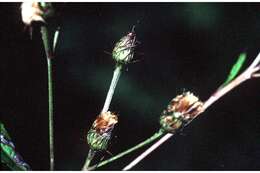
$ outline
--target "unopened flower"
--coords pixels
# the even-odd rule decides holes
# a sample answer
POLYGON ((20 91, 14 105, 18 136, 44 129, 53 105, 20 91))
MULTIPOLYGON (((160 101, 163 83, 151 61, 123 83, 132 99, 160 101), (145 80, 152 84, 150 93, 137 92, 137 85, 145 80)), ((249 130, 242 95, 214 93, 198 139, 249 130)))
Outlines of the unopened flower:
POLYGON ((164 129, 169 132, 173 132, 180 128, 181 126, 196 116, 202 111, 202 107, 203 103, 195 96, 190 92, 186 92, 182 94, 175 97, 169 104, 166 110, 164 110, 160 118, 160 123, 163 129, 164 129))
POLYGON ((54 11, 52 6, 51 3, 44 3, 44 6, 41 6, 39 2, 23 2, 21 6, 21 10, 22 20, 26 25, 31 25, 33 21, 34 22, 41 22, 46 23, 46 19, 51 16, 53 15, 54 11))
POLYGON ((113 50, 112 55, 113 59, 117 62, 119 63, 126 64, 130 62, 133 58, 134 53, 134 49, 136 42, 136 36, 134 32, 130 32, 125 36, 121 38, 119 42, 117 42, 113 50))
POLYGON ((118 118, 117 115, 112 113, 108 111, 103 113, 97 117, 87 135, 87 141, 91 149, 96 150, 105 150, 107 147, 108 142, 111 136, 111 133, 113 129, 115 124, 118 122, 118 118))

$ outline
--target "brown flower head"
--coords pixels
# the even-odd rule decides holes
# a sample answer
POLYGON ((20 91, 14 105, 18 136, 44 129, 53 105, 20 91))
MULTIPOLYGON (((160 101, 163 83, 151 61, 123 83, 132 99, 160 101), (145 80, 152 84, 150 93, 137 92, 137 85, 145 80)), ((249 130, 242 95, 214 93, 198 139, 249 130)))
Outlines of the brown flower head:
POLYGON ((199 101, 198 97, 194 96, 192 92, 186 92, 182 94, 175 97, 168 105, 166 110, 164 110, 160 118, 160 123, 163 129, 167 130, 165 131, 173 132, 180 128, 180 127, 188 121, 192 119, 200 113, 201 114, 203 102, 199 101))
POLYGON ((107 132, 118 122, 118 118, 116 114, 114 114, 109 111, 104 113, 103 113, 99 116, 97 118, 94 122, 92 126, 92 128, 96 130, 99 133, 103 133, 107 132))
POLYGON ((88 143, 91 149, 96 150, 105 150, 107 147, 108 142, 111 136, 111 133, 113 129, 115 124, 118 122, 118 118, 117 115, 114 114, 108 111, 108 112, 103 113, 97 117, 88 133, 87 138, 88 143))
POLYGON ((203 105, 201 101, 199 101, 198 97, 197 97, 190 92, 186 92, 182 94, 175 97, 170 103, 167 108, 167 112, 171 112, 180 113, 182 117, 186 120, 187 120, 194 117, 195 116, 202 110, 202 105, 203 105))

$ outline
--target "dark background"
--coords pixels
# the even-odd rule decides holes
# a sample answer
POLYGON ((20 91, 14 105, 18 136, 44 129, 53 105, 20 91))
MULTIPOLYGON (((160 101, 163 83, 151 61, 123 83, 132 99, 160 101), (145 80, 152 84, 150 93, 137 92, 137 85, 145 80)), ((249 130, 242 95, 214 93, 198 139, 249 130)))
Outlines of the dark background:
MULTIPOLYGON (((112 75, 115 64, 110 55, 103 52, 111 52, 115 43, 135 25, 137 37, 140 42, 134 58, 140 61, 129 65, 125 68, 115 92, 110 110, 119 113, 119 122, 114 131, 109 150, 112 154, 116 154, 138 143, 153 134, 159 128, 158 119, 160 114, 172 98, 184 91, 192 91, 203 100, 207 99, 227 77, 230 69, 240 53, 246 50, 248 57, 244 69, 251 63, 260 50, 260 4, 236 3, 58 3, 54 4, 59 16, 58 22, 61 27, 61 32, 54 61, 55 109, 55 156, 56 170, 80 170, 83 164, 89 148, 86 142, 86 134, 92 123, 102 108, 112 75)), ((260 170, 260 105, 259 79, 248 81, 226 95, 180 133, 159 148, 135 167, 134 170, 260 170)), ((1 119, 10 133, 18 151, 31 166, 33 170, 49 170, 48 154, 48 114, 47 91, 47 74, 46 61, 39 31, 35 26, 32 41, 21 20, 19 3, 0 3, 1 24, 0 47, 0 103, 1 119)), ((145 149, 141 149, 121 159, 101 168, 101 170, 120 170, 145 149)), ((109 154, 104 153, 105 158, 110 158, 109 154)))

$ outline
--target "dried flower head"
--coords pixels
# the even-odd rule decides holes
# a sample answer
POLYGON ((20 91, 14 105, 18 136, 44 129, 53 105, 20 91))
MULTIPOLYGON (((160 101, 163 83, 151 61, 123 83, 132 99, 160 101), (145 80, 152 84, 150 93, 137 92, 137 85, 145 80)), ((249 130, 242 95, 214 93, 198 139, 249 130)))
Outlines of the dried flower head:
POLYGON ((112 113, 108 111, 103 113, 97 117, 88 133, 87 138, 88 143, 91 149, 96 150, 105 150, 107 147, 108 142, 111 136, 111 133, 113 129, 115 124, 118 122, 118 119, 117 115, 112 113))
POLYGON ((116 43, 116 44, 113 50, 112 55, 113 59, 117 62, 119 63, 126 64, 130 62, 133 58, 134 53, 134 49, 136 42, 136 34, 133 32, 131 32, 127 34, 127 35, 120 39, 120 41, 116 43))
POLYGON ((167 131, 168 132, 174 133, 172 132, 174 132, 181 127, 183 123, 181 119, 171 115, 164 115, 160 117, 160 122, 161 128, 167 131))
POLYGON ((163 129, 164 129, 169 132, 173 132, 180 128, 181 126, 196 116, 202 111, 202 107, 203 103, 199 101, 198 97, 194 96, 192 92, 186 92, 182 94, 175 97, 169 104, 166 110, 164 110, 160 118, 160 123, 163 129))
POLYGON ((51 4, 52 3, 42 3, 45 5, 41 6, 39 2, 23 2, 21 6, 21 10, 22 20, 26 25, 31 25, 33 21, 34 22, 41 22, 46 23, 46 20, 47 18, 52 16, 54 12, 54 10, 51 4))

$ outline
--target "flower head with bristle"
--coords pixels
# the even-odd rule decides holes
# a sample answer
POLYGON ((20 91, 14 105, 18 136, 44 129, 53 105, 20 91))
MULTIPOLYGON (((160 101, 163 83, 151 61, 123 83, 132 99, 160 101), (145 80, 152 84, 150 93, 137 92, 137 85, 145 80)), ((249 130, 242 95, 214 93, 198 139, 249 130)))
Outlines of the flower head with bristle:
POLYGON ((175 97, 168 105, 166 110, 164 110, 160 118, 160 123, 163 129, 169 132, 174 132, 178 129, 183 125, 194 118, 202 111, 202 107, 203 103, 194 95, 190 92, 186 92, 182 94, 175 97))
POLYGON ((133 59, 134 53, 134 49, 136 42, 136 35, 133 30, 125 36, 120 39, 119 42, 117 42, 113 50, 112 55, 113 58, 116 62, 124 64, 128 64, 133 59))
POLYGON ((108 111, 108 112, 101 113, 94 122, 92 126, 87 135, 87 140, 89 145, 91 149, 96 150, 105 150, 107 147, 108 142, 111 136, 111 133, 114 127, 114 126, 118 121, 118 116, 108 111))

